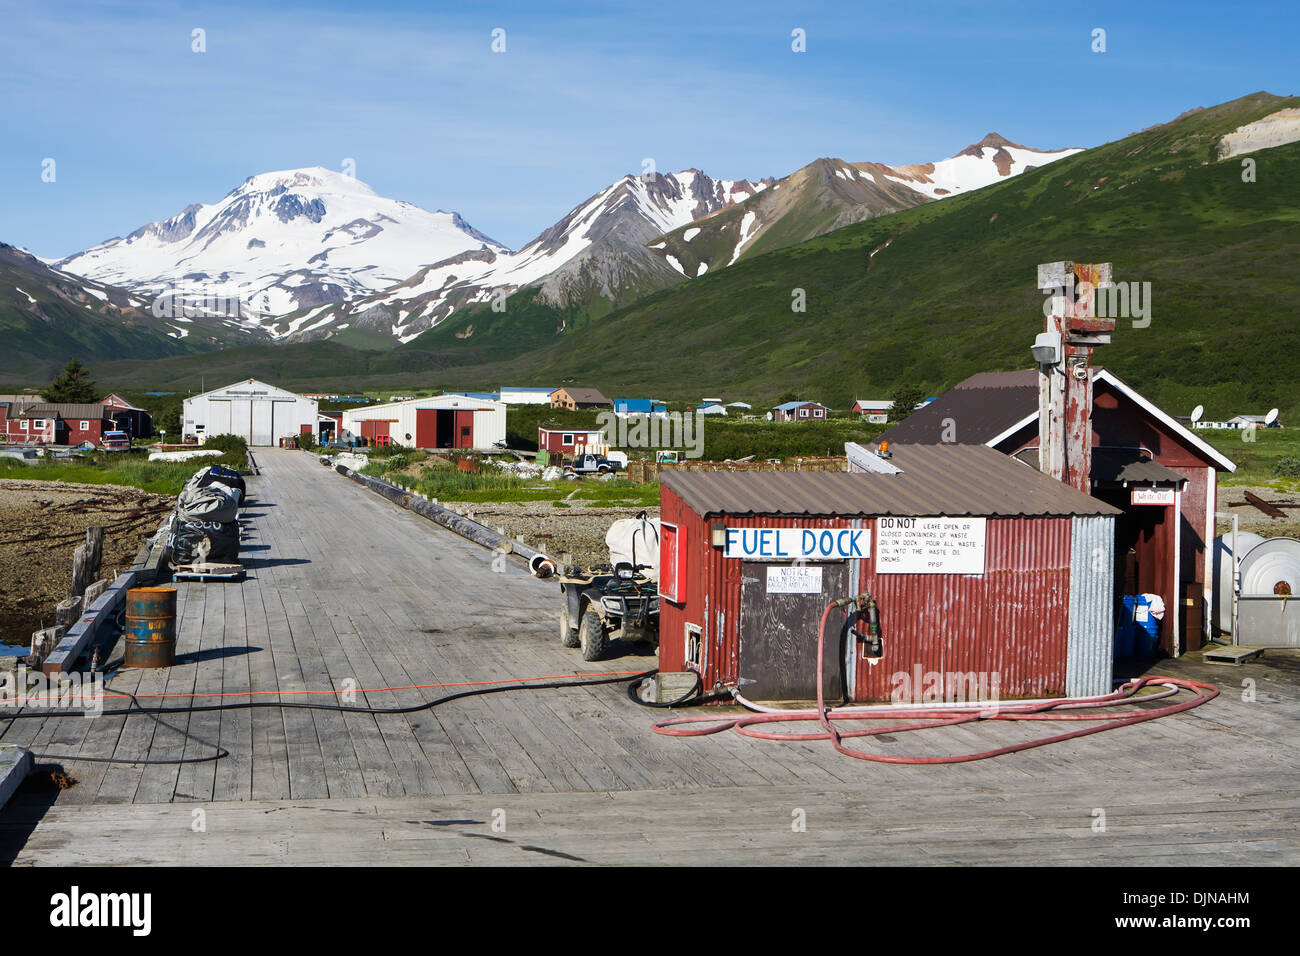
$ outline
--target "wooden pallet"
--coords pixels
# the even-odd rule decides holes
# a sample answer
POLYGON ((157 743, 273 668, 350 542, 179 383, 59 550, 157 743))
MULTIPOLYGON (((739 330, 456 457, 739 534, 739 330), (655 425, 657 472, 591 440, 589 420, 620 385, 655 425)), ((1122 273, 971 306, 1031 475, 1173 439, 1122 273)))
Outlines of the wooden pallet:
POLYGON ((230 581, 242 579, 245 570, 239 563, 226 563, 200 562, 191 564, 173 565, 173 579, 178 580, 189 580, 200 581, 213 580, 230 581))
POLYGON ((1202 653, 1202 659, 1207 662, 1214 663, 1241 664, 1262 655, 1263 648, 1246 647, 1237 645, 1209 645, 1202 653))

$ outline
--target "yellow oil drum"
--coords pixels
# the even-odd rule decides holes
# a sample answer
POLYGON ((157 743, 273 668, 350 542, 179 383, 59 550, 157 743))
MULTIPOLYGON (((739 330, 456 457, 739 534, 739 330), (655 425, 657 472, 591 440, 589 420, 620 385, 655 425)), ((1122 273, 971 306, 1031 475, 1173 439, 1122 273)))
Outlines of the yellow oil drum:
POLYGON ((130 667, 149 668, 169 667, 175 663, 176 628, 176 589, 171 587, 141 587, 127 590, 125 606, 125 664, 130 667))

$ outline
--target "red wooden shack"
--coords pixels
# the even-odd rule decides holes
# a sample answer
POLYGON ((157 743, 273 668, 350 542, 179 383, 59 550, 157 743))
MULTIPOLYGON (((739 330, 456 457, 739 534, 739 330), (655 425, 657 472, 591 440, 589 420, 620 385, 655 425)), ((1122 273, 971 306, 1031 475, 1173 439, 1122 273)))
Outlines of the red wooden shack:
POLYGON ((828 700, 917 700, 937 679, 947 700, 952 685, 976 683, 979 699, 1098 694, 1110 691, 1114 637, 1112 561, 1116 508, 1051 479, 1025 464, 980 445, 908 446, 871 464, 869 473, 668 473, 661 482, 660 667, 663 672, 698 671, 705 689, 735 688, 751 699, 804 700, 815 698, 817 621, 830 600, 870 592, 879 606, 879 648, 857 638, 854 621, 836 615, 823 677, 828 700))

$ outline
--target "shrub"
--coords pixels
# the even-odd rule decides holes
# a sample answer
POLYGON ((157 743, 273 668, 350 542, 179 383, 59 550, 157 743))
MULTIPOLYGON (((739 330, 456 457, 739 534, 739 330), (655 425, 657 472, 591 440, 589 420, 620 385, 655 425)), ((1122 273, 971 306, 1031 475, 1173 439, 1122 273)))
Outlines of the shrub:
POLYGON ((1292 457, 1284 457, 1277 460, 1274 465, 1273 472, 1276 475, 1286 477, 1295 477, 1300 478, 1300 458, 1292 457))
POLYGON ((205 439, 203 448, 219 449, 223 452, 222 456, 214 462, 210 459, 205 460, 206 464, 218 463, 238 469, 247 468, 247 441, 243 437, 231 434, 212 435, 205 439))

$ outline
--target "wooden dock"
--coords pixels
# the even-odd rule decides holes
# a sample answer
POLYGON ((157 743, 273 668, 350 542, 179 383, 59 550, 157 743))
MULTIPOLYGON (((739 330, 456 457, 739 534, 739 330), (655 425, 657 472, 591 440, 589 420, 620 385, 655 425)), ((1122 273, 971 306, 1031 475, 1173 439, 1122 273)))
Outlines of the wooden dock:
MULTIPOLYGON (((1158 672, 1218 682, 1222 696, 1193 712, 989 761, 941 767, 874 765, 836 755, 826 743, 769 743, 726 734, 686 740, 658 737, 648 727, 660 714, 630 703, 622 685, 496 694, 403 716, 269 709, 171 715, 164 719, 202 741, 189 740, 145 716, 8 720, 0 710, 0 744, 32 749, 40 766, 61 765, 78 783, 56 796, 19 792, 0 813, 0 860, 30 865, 200 863, 671 863, 675 862, 1216 864, 1293 865, 1300 861, 1300 659, 1270 655, 1237 667, 1169 661, 1158 672), (209 756, 216 744, 231 752, 226 759, 198 763, 100 764, 55 758, 70 755, 153 761, 209 756), (1244 679, 1254 680, 1255 700, 1242 700, 1244 679)), ((494 573, 490 553, 378 497, 300 452, 271 449, 259 453, 260 476, 251 479, 245 582, 179 584, 178 665, 159 671, 124 670, 109 683, 148 704, 257 700, 339 701, 335 693, 355 688, 357 705, 409 706, 481 682, 650 669, 657 659, 646 649, 615 648, 619 656, 590 664, 559 644, 557 586, 534 579, 518 564, 494 573)), ((1043 733, 1040 727, 985 724, 910 735, 874 745, 891 752, 929 755, 980 750, 1043 733)))

